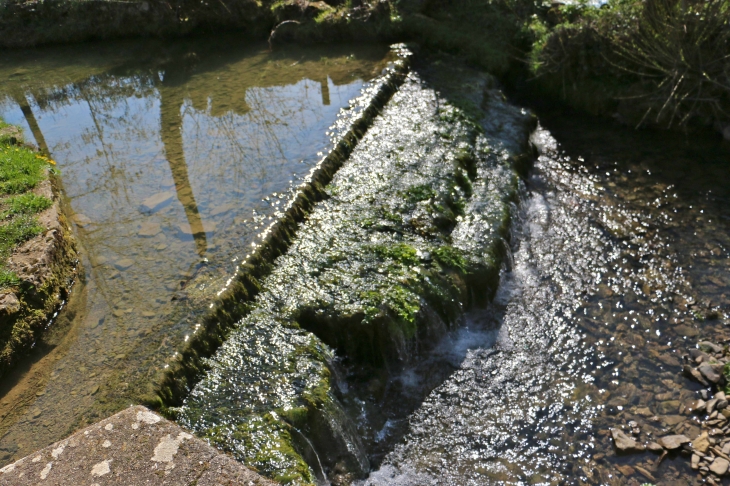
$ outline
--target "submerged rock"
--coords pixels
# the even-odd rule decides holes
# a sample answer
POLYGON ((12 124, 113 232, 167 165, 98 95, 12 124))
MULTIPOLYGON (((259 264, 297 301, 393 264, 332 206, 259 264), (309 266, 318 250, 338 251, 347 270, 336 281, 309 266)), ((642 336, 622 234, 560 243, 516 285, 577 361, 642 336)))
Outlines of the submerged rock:
POLYGON ((616 449, 620 452, 626 453, 641 452, 645 450, 645 446, 639 443, 635 440, 627 435, 619 429, 611 429, 611 433, 616 449))
POLYGON ((237 459, 282 482, 292 484, 309 484, 318 479, 346 483, 369 472, 369 462, 351 419, 347 417, 337 397, 340 392, 333 374, 335 349, 357 362, 389 368, 402 366, 459 321, 465 307, 485 302, 497 287, 503 242, 510 218, 510 205, 520 182, 514 164, 525 151, 533 117, 497 99, 490 101, 490 113, 500 121, 499 130, 481 127, 429 87, 415 74, 411 73, 327 187, 328 199, 319 203, 299 228, 288 252, 277 259, 270 275, 260 282, 261 290, 227 341, 207 363, 209 370, 178 411, 181 422, 235 455, 237 459))

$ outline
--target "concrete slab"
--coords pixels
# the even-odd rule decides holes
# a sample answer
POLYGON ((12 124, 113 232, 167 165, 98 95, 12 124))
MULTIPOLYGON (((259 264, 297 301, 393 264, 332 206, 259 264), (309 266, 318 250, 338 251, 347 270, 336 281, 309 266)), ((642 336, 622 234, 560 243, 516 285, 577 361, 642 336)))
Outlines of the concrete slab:
POLYGON ((87 486, 123 485, 128 486, 167 485, 224 486, 233 485, 256 486, 274 486, 278 484, 262 477, 173 423, 141 406, 134 406, 76 433, 69 437, 0 469, 0 486, 59 486, 64 485, 87 486))

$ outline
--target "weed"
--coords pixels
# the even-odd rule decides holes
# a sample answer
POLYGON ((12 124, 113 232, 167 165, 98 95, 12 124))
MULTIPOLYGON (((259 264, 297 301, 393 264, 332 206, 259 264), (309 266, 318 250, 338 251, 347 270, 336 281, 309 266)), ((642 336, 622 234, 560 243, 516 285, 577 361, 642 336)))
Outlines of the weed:
POLYGON ((0 219, 5 219, 13 215, 25 214, 26 215, 38 213, 48 208, 52 205, 52 201, 45 196, 41 196, 32 193, 28 193, 10 197, 3 203, 9 208, 0 214, 0 219))

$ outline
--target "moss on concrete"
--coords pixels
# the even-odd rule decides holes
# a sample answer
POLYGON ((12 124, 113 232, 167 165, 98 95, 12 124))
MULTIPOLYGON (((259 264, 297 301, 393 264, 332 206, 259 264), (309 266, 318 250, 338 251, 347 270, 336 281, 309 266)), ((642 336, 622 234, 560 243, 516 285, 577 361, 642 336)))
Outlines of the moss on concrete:
POLYGON ((411 74, 336 173, 319 187, 326 187, 328 197, 318 202, 296 230, 289 247, 276 258, 269 274, 258 280, 260 290, 246 313, 213 358, 204 362, 209 369, 177 412, 181 422, 203 434, 217 430, 211 440, 243 461, 293 484, 307 484, 322 471, 330 478, 360 478, 369 468, 367 457, 352 422, 337 399, 335 352, 357 363, 383 369, 396 369, 416 359, 446 331, 456 325, 466 308, 486 302, 496 289, 511 208, 520 183, 513 157, 524 153, 534 119, 487 92, 484 96, 495 97, 483 120, 469 117, 430 88, 419 75, 411 74), (237 423, 270 423, 270 450, 253 455, 249 438, 237 423), (293 449, 310 468, 308 474, 300 471, 293 449), (498 125, 484 121, 498 116, 498 125), (470 191, 463 190, 465 177, 470 191))

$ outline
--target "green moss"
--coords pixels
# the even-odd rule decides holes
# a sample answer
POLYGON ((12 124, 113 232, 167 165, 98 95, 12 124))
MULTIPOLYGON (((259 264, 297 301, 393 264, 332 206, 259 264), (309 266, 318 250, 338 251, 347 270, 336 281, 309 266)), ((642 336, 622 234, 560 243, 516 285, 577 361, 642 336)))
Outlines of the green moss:
POLYGON ((467 270, 467 262, 461 250, 449 245, 443 245, 436 249, 433 253, 434 258, 443 265, 451 268, 459 270, 465 274, 467 270))
POLYGON ((403 265, 415 265, 419 263, 417 251, 414 247, 404 243, 397 243, 399 244, 387 245, 376 245, 372 247, 372 249, 376 255, 382 259, 389 259, 403 265))
POLYGON ((425 185, 420 185, 411 187, 406 190, 404 195, 410 203, 415 203, 428 200, 432 198, 436 197, 437 193, 431 186, 425 185))

